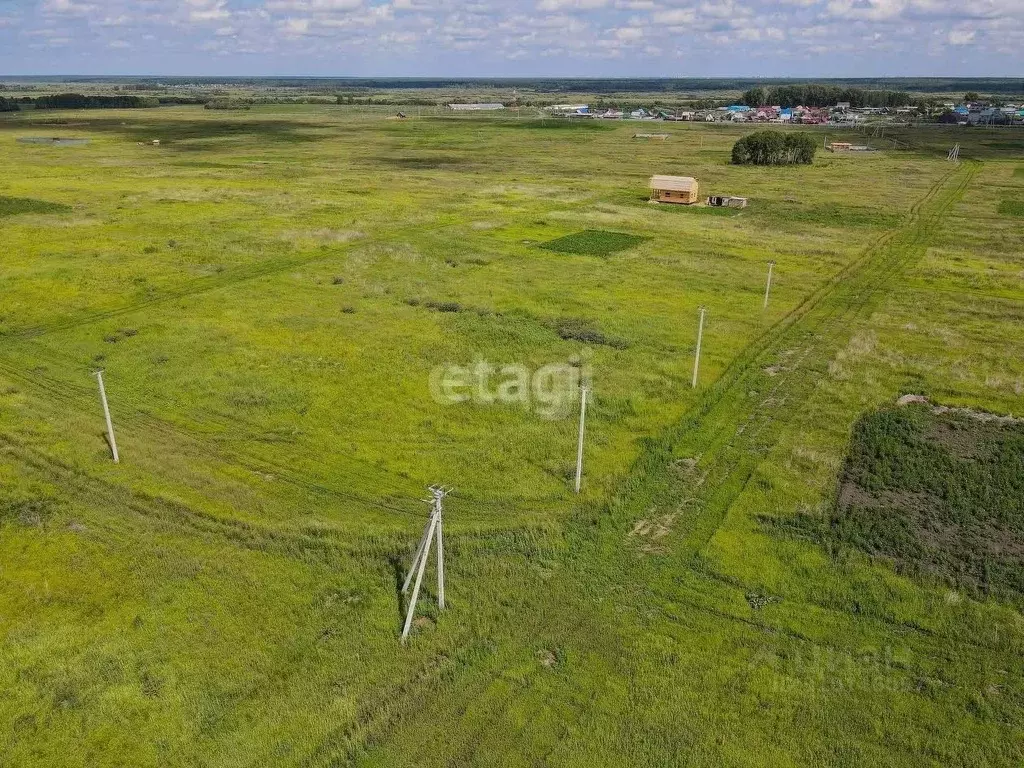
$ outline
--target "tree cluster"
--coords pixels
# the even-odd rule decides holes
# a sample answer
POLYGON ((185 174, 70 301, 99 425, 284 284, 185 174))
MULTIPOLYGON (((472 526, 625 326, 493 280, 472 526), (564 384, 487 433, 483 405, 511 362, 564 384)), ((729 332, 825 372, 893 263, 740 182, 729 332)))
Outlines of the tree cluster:
POLYGON ((205 103, 204 109, 209 110, 247 110, 251 109, 251 104, 244 100, 225 98, 223 99, 215 99, 205 103))
POLYGON ((65 93, 38 97, 34 100, 35 108, 40 109, 101 109, 146 108, 160 106, 157 98, 131 95, 106 96, 86 95, 74 93, 65 93))
POLYGON ((742 102, 751 107, 774 106, 788 107, 801 106, 820 107, 833 106, 840 102, 849 102, 852 107, 897 107, 911 105, 914 99, 908 92, 888 90, 871 90, 834 86, 817 83, 804 84, 784 85, 752 88, 743 94, 742 102))
POLYGON ((812 137, 805 133, 786 133, 770 130, 764 130, 752 133, 737 141, 733 148, 732 163, 737 164, 774 165, 809 164, 813 162, 818 144, 812 137))
POLYGON ((3 97, 0 97, 0 112, 11 112, 18 111, 20 108, 18 104, 15 100, 7 99, 3 97))

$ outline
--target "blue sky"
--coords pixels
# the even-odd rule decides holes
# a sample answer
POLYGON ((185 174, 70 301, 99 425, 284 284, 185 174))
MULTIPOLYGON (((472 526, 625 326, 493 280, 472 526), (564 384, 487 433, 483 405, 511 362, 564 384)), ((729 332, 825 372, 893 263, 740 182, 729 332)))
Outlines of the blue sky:
POLYGON ((912 76, 1024 76, 1024 0, 483 0, 0 0, 0 74, 334 75, 339 76, 769 76, 773 77, 912 76))

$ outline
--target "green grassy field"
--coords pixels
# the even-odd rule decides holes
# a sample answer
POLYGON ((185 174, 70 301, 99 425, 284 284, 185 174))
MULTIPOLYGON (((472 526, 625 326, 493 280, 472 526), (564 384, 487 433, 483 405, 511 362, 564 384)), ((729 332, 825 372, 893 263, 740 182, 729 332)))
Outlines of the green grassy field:
POLYGON ((1020 415, 1024 382, 1024 237, 1014 205, 1024 197, 1024 141, 1015 132, 947 130, 900 136, 916 149, 848 157, 821 153, 813 166, 764 170, 727 164, 740 128, 666 123, 667 142, 633 141, 634 125, 470 118, 390 119, 382 112, 312 105, 219 113, 190 108, 0 118, 0 220, 4 242, 0 289, 0 683, 0 760, 15 765, 1018 765, 1024 758, 1024 628, 1018 603, 901 572, 884 558, 830 552, 810 539, 778 535, 787 520, 830 517, 855 423, 908 391, 942 403, 1020 415), (581 364, 593 380, 583 494, 574 496, 575 403, 544 414, 536 403, 438 402, 430 388, 438 366, 581 364), (427 514, 421 499, 432 482, 457 487, 446 508, 449 610, 439 613, 431 583, 409 646, 398 644, 404 602, 398 591, 427 514), (650 205, 645 182, 654 172, 698 177, 702 193, 746 195, 752 204, 738 212, 650 205), (103 367, 123 463, 111 464, 92 370, 103 367), (698 306, 708 307, 699 388, 690 389, 698 306), (15 141, 58 134, 90 143, 53 147, 15 141), (771 304, 761 309, 768 260, 777 261, 771 304), (947 164, 943 147, 958 140, 965 163, 947 164))

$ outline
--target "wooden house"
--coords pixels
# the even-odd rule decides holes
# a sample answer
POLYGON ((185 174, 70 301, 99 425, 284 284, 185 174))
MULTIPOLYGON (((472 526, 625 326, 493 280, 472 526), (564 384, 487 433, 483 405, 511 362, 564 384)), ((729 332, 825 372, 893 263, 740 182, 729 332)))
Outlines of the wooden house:
POLYGON ((684 177, 657 175, 651 178, 649 185, 651 192, 651 201, 679 204, 695 204, 698 200, 698 183, 696 179, 691 177, 684 177))

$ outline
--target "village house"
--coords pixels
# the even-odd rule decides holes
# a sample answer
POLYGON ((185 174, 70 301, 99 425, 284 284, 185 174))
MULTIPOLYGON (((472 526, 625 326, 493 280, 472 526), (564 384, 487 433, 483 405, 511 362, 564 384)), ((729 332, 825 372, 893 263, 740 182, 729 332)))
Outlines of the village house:
POLYGON ((685 177, 661 175, 655 175, 650 180, 649 186, 651 190, 651 200, 658 202, 689 205, 698 202, 698 181, 692 177, 685 177))

